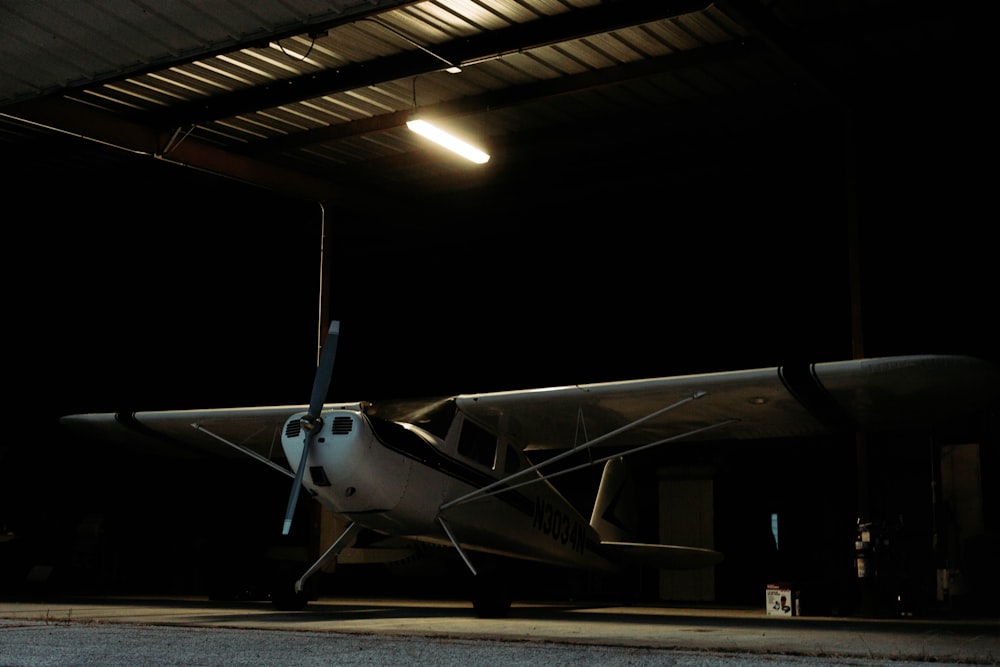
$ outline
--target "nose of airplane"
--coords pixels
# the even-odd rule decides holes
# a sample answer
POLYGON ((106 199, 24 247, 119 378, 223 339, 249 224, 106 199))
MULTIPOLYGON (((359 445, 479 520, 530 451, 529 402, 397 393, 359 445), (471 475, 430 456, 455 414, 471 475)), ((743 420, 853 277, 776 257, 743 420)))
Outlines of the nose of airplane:
MULTIPOLYGON (((359 410, 337 410, 324 413, 321 426, 312 436, 312 446, 306 454, 305 471, 302 481, 303 486, 321 502, 333 511, 344 514, 390 512, 398 505, 410 475, 410 460, 380 444, 367 417, 359 410)), ((282 444, 290 465, 300 464, 305 448, 305 438, 298 415, 289 419, 283 432, 282 444)))

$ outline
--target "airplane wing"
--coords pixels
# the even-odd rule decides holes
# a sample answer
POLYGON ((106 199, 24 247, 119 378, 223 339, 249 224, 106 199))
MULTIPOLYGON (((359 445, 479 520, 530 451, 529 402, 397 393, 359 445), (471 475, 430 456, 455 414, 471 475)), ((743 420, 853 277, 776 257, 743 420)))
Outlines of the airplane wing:
MULTIPOLYGON (((633 446, 674 437, 690 440, 753 439, 825 435, 859 430, 872 431, 930 427, 1000 403, 1000 371, 994 363, 972 357, 923 355, 816 363, 799 367, 790 366, 512 391, 457 395, 451 399, 409 400, 374 406, 382 417, 407 421, 433 411, 451 400, 469 417, 491 431, 507 433, 513 443, 527 450, 565 448, 599 438, 608 446, 633 446), (606 437, 631 425, 613 437, 606 437)), ((280 430, 289 415, 309 409, 307 405, 274 406, 70 415, 62 418, 64 425, 107 442, 128 443, 175 455, 239 454, 213 434, 270 459, 281 459, 280 430)), ((363 403, 325 405, 356 409, 363 403)))
POLYGON ((600 445, 630 447, 676 437, 686 440, 754 439, 816 436, 858 431, 872 432, 934 426, 1000 403, 1000 369, 990 362, 970 357, 922 355, 865 359, 703 374, 456 396, 457 408, 487 429, 504 433, 525 450, 566 448, 604 437, 600 445))
MULTIPOLYGON (((98 413, 67 415, 60 420, 63 425, 82 435, 111 444, 143 447, 149 453, 180 457, 200 458, 206 455, 245 456, 245 453, 231 446, 235 444, 268 460, 285 460, 279 439, 285 422, 291 415, 308 410, 308 404, 296 405, 153 411, 126 413, 98 413), (214 436, 225 437, 225 442, 214 436)), ((357 407, 357 404, 326 404, 328 408, 357 407)))

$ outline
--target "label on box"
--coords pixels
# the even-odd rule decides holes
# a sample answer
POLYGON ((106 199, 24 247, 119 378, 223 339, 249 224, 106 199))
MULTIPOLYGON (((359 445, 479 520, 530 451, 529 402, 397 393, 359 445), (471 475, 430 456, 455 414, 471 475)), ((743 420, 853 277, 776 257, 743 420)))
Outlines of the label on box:
POLYGON ((791 588, 787 588, 776 584, 768 584, 766 588, 765 606, 767 615, 788 616, 793 616, 792 609, 793 601, 791 588))

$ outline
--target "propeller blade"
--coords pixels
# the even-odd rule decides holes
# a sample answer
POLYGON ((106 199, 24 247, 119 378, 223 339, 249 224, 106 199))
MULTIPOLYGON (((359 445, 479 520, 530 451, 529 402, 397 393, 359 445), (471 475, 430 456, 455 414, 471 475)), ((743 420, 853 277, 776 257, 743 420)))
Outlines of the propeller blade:
POLYGON ((328 394, 338 344, 340 325, 339 321, 333 321, 330 325, 327 337, 324 343, 310 399, 308 416, 313 419, 318 419, 328 394))
POLYGON ((329 391, 339 335, 340 321, 333 321, 330 325, 327 338, 324 343, 315 377, 307 415, 302 420, 304 435, 303 448, 287 506, 282 531, 283 536, 289 534, 300 491, 311 444, 315 434, 322 426, 321 412, 329 391))
POLYGON ((307 431, 304 437, 304 444, 302 453, 295 477, 286 509, 283 525, 282 534, 287 536, 289 534, 299 494, 301 489, 301 485, 307 460, 309 447, 313 436, 311 431, 307 431))

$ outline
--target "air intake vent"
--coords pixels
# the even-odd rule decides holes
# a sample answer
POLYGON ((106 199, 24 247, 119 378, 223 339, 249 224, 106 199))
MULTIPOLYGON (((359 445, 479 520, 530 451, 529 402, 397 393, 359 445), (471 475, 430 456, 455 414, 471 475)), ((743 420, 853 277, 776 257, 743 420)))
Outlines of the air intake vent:
POLYGON ((289 421, 286 425, 285 436, 289 438, 295 438, 299 436, 301 432, 301 421, 298 419, 289 421))
POLYGON ((334 435, 348 435, 353 429, 353 425, 354 421, 352 417, 348 416, 342 416, 340 417, 336 417, 331 425, 331 433, 334 435))
POLYGON ((319 486, 332 486, 322 466, 311 466, 309 470, 314 485, 319 486))

